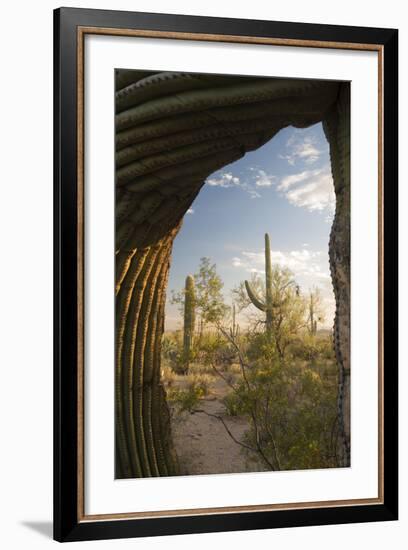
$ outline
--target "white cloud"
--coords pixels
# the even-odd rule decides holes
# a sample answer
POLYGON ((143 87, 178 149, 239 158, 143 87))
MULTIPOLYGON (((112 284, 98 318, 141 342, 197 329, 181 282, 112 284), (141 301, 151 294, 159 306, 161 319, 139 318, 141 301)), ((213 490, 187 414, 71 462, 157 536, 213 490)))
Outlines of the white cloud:
POLYGON ((230 188, 240 188, 249 195, 251 199, 261 198, 261 194, 257 191, 257 187, 265 187, 271 185, 272 180, 272 176, 268 176, 265 172, 257 169, 257 173, 254 177, 254 183, 244 180, 240 177, 229 172, 221 172, 207 179, 207 184, 213 187, 230 188))
POLYGON ((195 212, 193 208, 190 207, 187 211, 186 214, 190 214, 191 215, 195 213, 193 212, 195 212))
POLYGON ((330 220, 335 208, 335 196, 332 175, 329 167, 315 170, 308 170, 295 174, 284 177, 280 182, 277 188, 287 199, 293 205, 299 207, 304 207, 311 211, 319 211, 328 210, 330 220))
POLYGON ((282 179, 278 186, 278 190, 283 191, 287 190, 294 185, 302 182, 310 177, 310 176, 319 172, 319 170, 312 171, 314 172, 308 171, 304 171, 300 173, 286 176, 282 179))
POLYGON ((258 187, 269 187, 275 183, 276 183, 276 177, 268 174, 263 170, 258 170, 256 175, 255 178, 255 185, 258 187))
POLYGON ((235 257, 232 259, 232 263, 233 267, 245 267, 245 265, 243 264, 241 259, 237 257, 235 257))
POLYGON ((279 155, 279 158, 286 160, 291 166, 295 165, 298 160, 302 161, 307 164, 312 164, 318 161, 323 151, 317 147, 316 140, 313 136, 308 135, 304 135, 304 131, 295 130, 285 145, 289 152, 285 155, 279 155))
POLYGON ((240 186, 241 182, 239 177, 235 176, 230 172, 220 173, 220 176, 207 179, 207 183, 211 186, 215 186, 227 188, 236 186, 240 186))
MULTIPOLYGON (((321 251, 311 251, 304 249, 285 252, 277 250, 272 250, 272 263, 283 268, 288 268, 297 275, 308 276, 314 276, 323 279, 330 278, 328 271, 328 263, 327 265, 328 256, 321 251)), ((241 258, 237 257, 233 258, 233 267, 243 267, 249 271, 264 272, 264 251, 260 252, 242 251, 241 258)))
POLYGON ((326 221, 331 223, 335 208, 335 196, 333 182, 330 167, 326 165, 323 169, 305 170, 298 173, 285 176, 279 181, 277 177, 268 173, 257 167, 248 167, 249 178, 235 175, 231 172, 219 172, 207 179, 207 184, 213 187, 230 188, 238 188, 247 193, 251 199, 261 198, 261 190, 275 186, 278 191, 294 206, 306 208, 310 211, 326 211, 326 221))

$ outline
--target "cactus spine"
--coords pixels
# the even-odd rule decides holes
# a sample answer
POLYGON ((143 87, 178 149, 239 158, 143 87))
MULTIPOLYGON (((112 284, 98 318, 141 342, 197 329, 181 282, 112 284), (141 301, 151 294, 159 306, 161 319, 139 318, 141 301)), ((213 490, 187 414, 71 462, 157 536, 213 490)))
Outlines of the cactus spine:
POLYGON ((195 325, 195 288, 194 279, 191 275, 187 275, 185 283, 184 317, 184 331, 183 348, 184 370, 187 371, 188 369, 192 351, 194 329, 195 325))
POLYGON ((271 251, 270 246, 270 239, 267 233, 265 235, 265 300, 263 301, 258 297, 255 291, 251 288, 250 284, 246 279, 245 285, 249 298, 255 307, 266 313, 266 331, 269 337, 272 335, 273 309, 272 277, 271 251))

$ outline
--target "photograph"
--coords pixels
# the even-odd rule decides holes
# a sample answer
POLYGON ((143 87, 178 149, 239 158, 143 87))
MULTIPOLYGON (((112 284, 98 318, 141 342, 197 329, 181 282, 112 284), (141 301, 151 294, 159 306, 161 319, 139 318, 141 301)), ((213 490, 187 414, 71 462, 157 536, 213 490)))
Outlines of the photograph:
POLYGON ((350 81, 343 81, 115 68, 115 78, 115 280, 115 479, 340 468, 350 468, 352 452, 350 441, 350 81))

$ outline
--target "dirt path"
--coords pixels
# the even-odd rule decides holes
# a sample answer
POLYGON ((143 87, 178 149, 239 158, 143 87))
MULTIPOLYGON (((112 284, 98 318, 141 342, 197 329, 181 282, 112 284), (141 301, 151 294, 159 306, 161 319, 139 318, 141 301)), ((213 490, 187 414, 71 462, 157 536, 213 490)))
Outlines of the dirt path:
MULTIPOLYGON (((186 414, 184 419, 173 422, 173 437, 180 464, 181 475, 202 474, 237 473, 249 471, 255 471, 260 468, 253 464, 248 465, 243 448, 233 441, 220 421, 203 413, 186 414)), ((219 378, 212 387, 210 396, 201 400, 198 407, 207 413, 221 416, 236 439, 242 440, 245 432, 249 428, 247 420, 242 417, 232 417, 225 414, 225 408, 221 400, 228 392, 228 388, 225 382, 219 378)))

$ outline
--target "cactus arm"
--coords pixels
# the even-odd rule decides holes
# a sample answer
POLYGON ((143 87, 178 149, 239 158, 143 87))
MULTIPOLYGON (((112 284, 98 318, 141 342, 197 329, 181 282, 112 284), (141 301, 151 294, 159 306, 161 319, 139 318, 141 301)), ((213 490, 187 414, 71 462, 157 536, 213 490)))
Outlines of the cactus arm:
POLYGON ((270 244, 270 239, 268 234, 265 234, 265 300, 262 302, 251 287, 248 281, 245 281, 245 285, 248 296, 255 307, 266 313, 266 318, 265 322, 267 335, 272 336, 273 314, 273 305, 272 282, 272 268, 270 244))
POLYGON ((255 292, 251 287, 248 281, 246 279, 245 281, 245 285, 248 295, 248 296, 255 307, 256 307, 260 310, 265 312, 266 310, 266 306, 258 297, 255 292))

